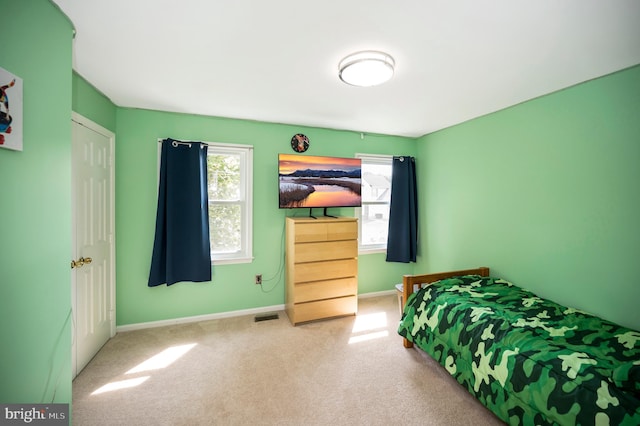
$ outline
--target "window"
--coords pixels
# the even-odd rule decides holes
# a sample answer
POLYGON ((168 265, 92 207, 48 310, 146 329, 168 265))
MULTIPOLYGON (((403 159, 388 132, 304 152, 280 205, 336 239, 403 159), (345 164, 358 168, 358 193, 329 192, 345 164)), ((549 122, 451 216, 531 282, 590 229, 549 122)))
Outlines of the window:
POLYGON ((209 217, 211 252, 211 258, 213 263, 239 263, 252 261, 252 147, 245 145, 234 145, 209 143, 207 163, 208 181, 209 217))
POLYGON ((362 159, 362 207, 355 212, 359 215, 359 251, 386 251, 387 238, 388 232, 392 168, 392 156, 379 155, 357 154, 356 157, 362 159))

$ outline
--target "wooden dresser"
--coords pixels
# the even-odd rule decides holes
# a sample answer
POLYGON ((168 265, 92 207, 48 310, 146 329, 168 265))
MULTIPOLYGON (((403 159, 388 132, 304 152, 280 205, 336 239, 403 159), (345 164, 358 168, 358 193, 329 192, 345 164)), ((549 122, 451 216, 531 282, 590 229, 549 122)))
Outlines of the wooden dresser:
POLYGON ((285 310, 292 324, 345 315, 355 315, 357 311, 357 267, 358 246, 357 241, 358 231, 357 218, 337 218, 319 217, 318 219, 308 218, 286 218, 286 291, 285 310))

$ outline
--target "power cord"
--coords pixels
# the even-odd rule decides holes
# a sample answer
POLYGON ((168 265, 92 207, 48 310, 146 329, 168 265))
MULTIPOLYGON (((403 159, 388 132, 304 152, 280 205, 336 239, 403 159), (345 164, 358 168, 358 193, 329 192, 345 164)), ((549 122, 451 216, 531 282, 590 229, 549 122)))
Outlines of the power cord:
MULTIPOLYGON (((46 396, 48 390, 54 374, 54 361, 55 355, 60 345, 61 340, 64 332, 66 328, 70 321, 73 321, 72 309, 70 308, 59 334, 54 344, 54 346, 49 359, 49 373, 44 388, 43 394, 41 400, 44 403, 46 396)), ((53 391, 50 403, 54 403, 61 376, 63 369, 63 365, 58 370, 53 391)), ((69 348, 69 351, 64 353, 70 355, 71 348, 69 348)))
POLYGON ((278 269, 272 277, 268 278, 262 280, 260 287, 263 293, 269 293, 273 291, 278 285, 283 278, 284 270, 284 253, 285 237, 285 233, 286 225, 283 225, 281 235, 281 239, 280 252, 279 257, 280 261, 278 269), (266 290, 263 284, 267 282, 273 281, 276 277, 277 279, 276 281, 270 289, 266 290))
MULTIPOLYGON (((277 271, 272 277, 263 279, 260 285, 261 289, 263 293, 269 293, 275 289, 281 281, 284 281, 283 278, 285 267, 284 251, 285 249, 285 241, 286 221, 284 221, 282 228, 281 236, 280 255, 279 254, 280 263, 277 271), (278 279, 270 289, 266 290, 263 285, 265 282, 269 282, 275 279, 276 278, 278 279)), ((294 213, 285 217, 301 217, 307 215, 294 213)))

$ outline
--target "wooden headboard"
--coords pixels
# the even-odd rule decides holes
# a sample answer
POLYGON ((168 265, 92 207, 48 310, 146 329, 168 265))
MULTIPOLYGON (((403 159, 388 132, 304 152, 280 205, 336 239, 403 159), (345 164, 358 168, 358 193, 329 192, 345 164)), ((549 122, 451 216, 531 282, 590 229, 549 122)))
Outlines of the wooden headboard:
MULTIPOLYGON (((480 267, 473 269, 461 270, 419 275, 403 275, 403 296, 402 300, 403 306, 414 291, 414 286, 423 287, 431 283, 447 278, 465 275, 478 275, 488 277, 489 275, 489 267, 480 267)), ((414 345, 405 338, 403 343, 405 348, 410 348, 414 345)))

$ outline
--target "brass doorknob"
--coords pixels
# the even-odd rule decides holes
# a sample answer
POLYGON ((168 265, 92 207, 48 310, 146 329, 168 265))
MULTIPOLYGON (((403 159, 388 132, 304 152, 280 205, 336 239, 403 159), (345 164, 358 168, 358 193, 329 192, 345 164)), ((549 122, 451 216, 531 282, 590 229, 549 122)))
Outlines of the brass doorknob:
POLYGON ((83 265, 92 263, 92 258, 88 257, 87 258, 81 257, 76 261, 77 260, 72 260, 71 263, 71 269, 78 268, 82 267, 83 265))

